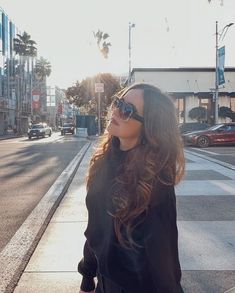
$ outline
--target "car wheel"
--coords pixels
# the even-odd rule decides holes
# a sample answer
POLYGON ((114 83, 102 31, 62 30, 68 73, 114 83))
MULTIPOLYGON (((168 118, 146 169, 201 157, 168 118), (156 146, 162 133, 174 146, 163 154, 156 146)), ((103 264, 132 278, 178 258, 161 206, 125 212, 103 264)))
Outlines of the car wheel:
POLYGON ((207 147, 209 146, 210 142, 208 137, 204 136, 200 136, 197 140, 197 144, 200 148, 207 147))
POLYGON ((49 135, 50 138, 52 134, 50 130, 49 135))

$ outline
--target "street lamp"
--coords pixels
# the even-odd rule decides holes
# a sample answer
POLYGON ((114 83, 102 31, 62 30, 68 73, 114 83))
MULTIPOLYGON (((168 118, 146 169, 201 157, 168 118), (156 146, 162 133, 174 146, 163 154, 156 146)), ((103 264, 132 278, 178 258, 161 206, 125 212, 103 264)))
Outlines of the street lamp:
POLYGON ((218 122, 218 106, 219 88, 218 70, 218 49, 219 45, 218 42, 223 40, 228 30, 234 23, 230 23, 223 28, 221 33, 219 35, 218 30, 218 21, 216 21, 216 62, 215 79, 215 104, 214 121, 216 125, 218 122))
POLYGON ((135 24, 130 22, 129 23, 129 47, 128 45, 129 51, 129 70, 128 81, 128 85, 130 85, 131 81, 131 29, 135 27, 135 24))

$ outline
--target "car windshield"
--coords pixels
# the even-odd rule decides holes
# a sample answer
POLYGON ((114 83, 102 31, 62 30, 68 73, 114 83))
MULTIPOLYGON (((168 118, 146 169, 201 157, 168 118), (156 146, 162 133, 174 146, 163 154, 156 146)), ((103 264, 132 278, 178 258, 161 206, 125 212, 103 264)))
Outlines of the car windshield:
POLYGON ((32 128, 33 129, 43 128, 43 125, 33 125, 32 128))
POLYGON ((221 125, 215 125, 209 128, 208 130, 217 130, 218 129, 223 125, 219 124, 221 125))
POLYGON ((67 127, 72 127, 74 125, 71 123, 64 123, 64 125, 62 126, 67 127))

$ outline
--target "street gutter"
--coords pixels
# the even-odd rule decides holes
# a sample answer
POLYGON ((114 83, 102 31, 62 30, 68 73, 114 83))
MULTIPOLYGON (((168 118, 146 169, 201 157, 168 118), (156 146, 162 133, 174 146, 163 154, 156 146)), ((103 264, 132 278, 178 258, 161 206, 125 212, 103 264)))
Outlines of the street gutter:
POLYGON ((88 141, 61 174, 43 197, 12 238, 5 247, 0 254, 0 293, 12 293, 27 265, 29 260, 48 225, 61 200, 64 196, 85 154, 91 145, 91 141, 88 141))

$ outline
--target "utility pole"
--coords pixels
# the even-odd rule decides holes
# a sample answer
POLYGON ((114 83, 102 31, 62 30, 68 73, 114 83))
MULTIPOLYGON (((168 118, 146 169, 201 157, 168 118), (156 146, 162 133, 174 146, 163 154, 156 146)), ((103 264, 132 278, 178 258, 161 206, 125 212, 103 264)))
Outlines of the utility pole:
POLYGON ((135 24, 130 22, 129 23, 129 43, 128 47, 129 51, 129 68, 128 81, 128 85, 130 85, 131 81, 131 29, 135 27, 135 24))
POLYGON ((215 105, 214 114, 214 124, 218 124, 218 101, 219 95, 218 78, 218 21, 216 21, 216 35, 215 33, 216 39, 216 61, 215 78, 215 98, 214 107, 215 105))
POLYGON ((219 85, 221 84, 219 78, 219 70, 218 66, 219 60, 219 41, 223 41, 224 38, 228 30, 234 23, 230 23, 223 28, 221 33, 219 35, 218 28, 218 21, 216 21, 216 35, 215 33, 216 41, 216 60, 215 79, 215 91, 214 102, 215 106, 214 113, 214 123, 217 124, 218 124, 218 109, 219 103, 218 105, 219 99, 219 85))

